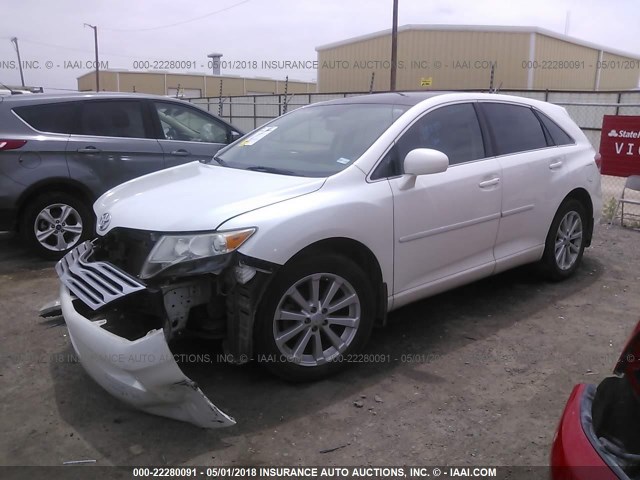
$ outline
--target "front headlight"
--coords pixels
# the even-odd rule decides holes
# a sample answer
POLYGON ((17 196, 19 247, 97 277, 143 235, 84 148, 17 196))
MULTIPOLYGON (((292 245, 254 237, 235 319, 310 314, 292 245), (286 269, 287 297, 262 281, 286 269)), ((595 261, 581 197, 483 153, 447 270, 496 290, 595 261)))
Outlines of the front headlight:
POLYGON ((246 228, 248 229, 188 235, 166 235, 161 237, 148 256, 141 271, 140 278, 144 279, 149 278, 170 267, 179 263, 193 261, 230 253, 238 248, 255 233, 256 228, 246 228))

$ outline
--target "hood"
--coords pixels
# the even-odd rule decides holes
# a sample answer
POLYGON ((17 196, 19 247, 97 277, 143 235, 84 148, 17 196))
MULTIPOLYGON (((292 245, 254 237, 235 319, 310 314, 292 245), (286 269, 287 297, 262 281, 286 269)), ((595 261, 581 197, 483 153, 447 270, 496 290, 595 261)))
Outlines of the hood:
POLYGON ((99 235, 104 235, 115 227, 122 227, 164 232, 211 231, 229 219, 243 213, 316 191, 322 186, 326 179, 289 176, 230 168, 196 162, 156 172, 127 182, 112 189, 100 197, 93 206, 98 220, 97 231, 99 235), (100 227, 106 223, 106 229, 100 227))

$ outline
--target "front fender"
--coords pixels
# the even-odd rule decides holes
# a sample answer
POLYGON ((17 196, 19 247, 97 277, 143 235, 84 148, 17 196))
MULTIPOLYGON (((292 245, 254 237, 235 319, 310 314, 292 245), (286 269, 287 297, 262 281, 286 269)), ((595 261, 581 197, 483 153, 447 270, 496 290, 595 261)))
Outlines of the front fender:
POLYGON ((277 264, 283 265, 304 248, 319 241, 334 238, 348 238, 365 245, 375 256, 380 266, 384 283, 393 291, 393 247, 394 241, 393 218, 393 199, 391 189, 387 180, 367 183, 361 171, 357 171, 334 181, 332 176, 319 191, 251 211, 233 218, 222 224, 220 228, 225 230, 253 226, 258 228, 257 233, 238 250, 242 254, 277 264))

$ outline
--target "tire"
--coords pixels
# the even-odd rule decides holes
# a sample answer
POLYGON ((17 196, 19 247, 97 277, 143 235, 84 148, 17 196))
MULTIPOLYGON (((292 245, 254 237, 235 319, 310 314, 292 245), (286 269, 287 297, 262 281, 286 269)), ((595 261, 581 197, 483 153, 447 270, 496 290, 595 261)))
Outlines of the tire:
POLYGON ((324 255, 303 258, 283 268, 268 288, 258 309, 255 333, 257 360, 274 374, 288 381, 300 382, 317 380, 337 372, 347 366, 348 356, 359 351, 368 341, 374 323, 375 305, 372 285, 361 268, 349 259, 336 255, 324 255), (292 298, 295 290, 298 294, 298 300, 304 304, 304 308, 292 298), (340 308, 339 304, 348 298, 353 299, 340 308), (275 319, 284 316, 288 319, 275 319), (354 319, 348 323, 345 319, 354 319))
POLYGON ((94 230, 94 218, 88 206, 76 196, 61 192, 52 192, 43 194, 30 201, 25 210, 21 226, 21 232, 25 241, 35 253, 44 258, 54 260, 59 259, 80 243, 92 237, 94 230))
POLYGON ((585 207, 577 200, 571 198, 564 201, 559 208, 553 220, 546 239, 545 248, 541 264, 543 274, 552 281, 561 281, 573 275, 581 262, 585 246, 587 222, 585 207))

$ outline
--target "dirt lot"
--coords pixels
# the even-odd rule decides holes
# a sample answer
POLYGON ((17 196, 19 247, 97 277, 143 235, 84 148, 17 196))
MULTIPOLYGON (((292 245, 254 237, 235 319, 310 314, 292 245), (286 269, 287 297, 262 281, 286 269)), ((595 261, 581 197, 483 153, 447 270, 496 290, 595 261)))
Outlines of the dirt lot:
MULTIPOLYGON (((526 267, 423 301, 392 313, 389 328, 375 331, 367 352, 388 356, 390 361, 357 364, 339 376, 315 384, 289 385, 268 375, 257 365, 239 367, 223 364, 183 364, 183 369, 219 407, 236 418, 239 424, 229 429, 209 430, 135 411, 109 396, 86 375, 74 357, 62 318, 43 320, 37 316, 38 307, 56 297, 57 282, 51 263, 41 262, 26 253, 16 238, 0 234, 0 432, 0 465, 58 465, 67 460, 95 459, 98 465, 209 465, 400 465, 545 465, 557 421, 573 384, 580 382, 597 382, 610 372, 627 337, 640 315, 640 232, 627 229, 600 227, 576 277, 562 284, 543 283, 526 267)), ((184 351, 220 353, 217 344, 182 345, 184 351)))

